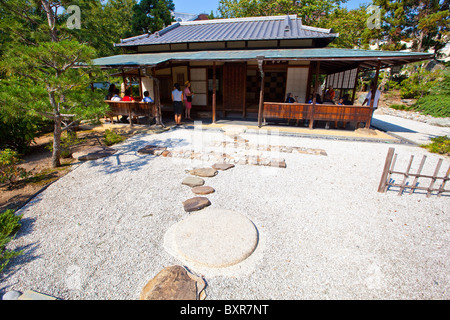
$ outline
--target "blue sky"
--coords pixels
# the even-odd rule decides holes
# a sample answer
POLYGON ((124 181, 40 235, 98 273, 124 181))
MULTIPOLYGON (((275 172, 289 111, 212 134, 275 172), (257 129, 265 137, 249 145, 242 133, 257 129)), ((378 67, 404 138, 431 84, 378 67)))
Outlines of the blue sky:
MULTIPOLYGON (((195 14, 200 13, 205 13, 209 14, 212 10, 215 14, 218 7, 219 0, 172 0, 175 5, 175 11, 183 13, 191 13, 195 14)), ((367 3, 372 2, 369 0, 349 0, 346 4, 342 5, 350 9, 357 8, 360 3, 367 3)))

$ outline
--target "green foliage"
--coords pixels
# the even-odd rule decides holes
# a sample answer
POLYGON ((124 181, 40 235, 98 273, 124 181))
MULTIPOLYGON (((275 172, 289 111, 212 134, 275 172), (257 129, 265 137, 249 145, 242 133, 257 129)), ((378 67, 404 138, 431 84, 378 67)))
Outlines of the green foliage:
POLYGON ((172 0, 142 0, 133 6, 132 27, 133 35, 139 35, 147 33, 152 33, 162 29, 167 26, 168 26, 173 22, 170 10, 174 11, 175 7, 172 0))
POLYGON ((223 18, 234 18, 254 16, 265 16, 278 15, 297 14, 305 24, 315 26, 319 20, 326 17, 344 1, 338 0, 322 1, 324 0, 305 0, 301 1, 283 0, 220 0, 218 10, 223 18))
POLYGON ((450 138, 447 136, 441 136, 430 139, 433 142, 427 145, 422 145, 421 147, 425 148, 431 152, 434 153, 450 155, 450 138))
POLYGON ((402 81, 400 85, 400 90, 401 98, 408 99, 417 99, 424 96, 429 94, 434 86, 435 87, 438 84, 441 78, 441 70, 429 71, 426 70, 426 65, 422 63, 418 63, 409 65, 404 68, 409 74, 408 78, 402 81))
POLYGON ((413 105, 414 109, 420 111, 421 113, 428 114, 435 117, 450 117, 450 70, 448 67, 440 74, 442 75, 437 82, 433 82, 432 86, 429 94, 418 99, 416 103, 413 105))
MULTIPOLYGON (((86 141, 86 139, 79 139, 77 136, 76 132, 72 132, 66 131, 66 133, 61 135, 61 157, 64 158, 70 158, 72 155, 72 149, 73 147, 86 141)), ((49 144, 45 147, 50 151, 53 152, 53 144, 49 144)))
POLYGON ((104 135, 104 143, 108 146, 110 146, 124 141, 126 138, 118 134, 113 130, 106 129, 104 135))
POLYGON ((2 272, 11 259, 19 255, 23 254, 23 251, 13 251, 6 249, 6 245, 12 240, 15 234, 19 229, 21 225, 19 223, 22 217, 23 216, 16 216, 12 210, 7 210, 0 214, 0 273, 2 272))
POLYGON ((411 110, 411 107, 407 106, 403 104, 393 104, 389 106, 391 108, 397 110, 411 110))
POLYGON ((6 183, 10 186, 19 179, 22 179, 28 176, 29 174, 25 169, 18 166, 21 160, 17 152, 10 149, 6 149, 0 152, 0 183, 6 183))

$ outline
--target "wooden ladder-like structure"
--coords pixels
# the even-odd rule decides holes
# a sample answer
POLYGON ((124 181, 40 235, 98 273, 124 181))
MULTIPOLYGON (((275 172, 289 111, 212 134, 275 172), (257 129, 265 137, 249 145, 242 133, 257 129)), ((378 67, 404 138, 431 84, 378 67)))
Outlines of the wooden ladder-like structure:
POLYGON ((439 159, 433 175, 426 175, 421 173, 427 157, 424 155, 416 173, 410 173, 411 168, 414 158, 412 154, 405 172, 398 171, 394 170, 397 157, 397 155, 394 148, 389 148, 385 163, 384 168, 378 189, 378 192, 383 193, 387 191, 389 187, 400 187, 398 194, 400 197, 406 189, 409 188, 409 194, 413 194, 415 190, 425 190, 427 193, 427 197, 431 196, 433 192, 437 192, 437 196, 441 196, 444 192, 449 194, 450 190, 445 189, 445 185, 448 180, 450 180, 450 165, 447 170, 445 176, 438 176, 441 167, 444 159, 439 159), (423 186, 419 186, 418 179, 421 178, 425 178, 432 179, 428 187, 423 186), (391 177, 393 174, 403 176, 403 179, 401 183, 395 183, 391 182, 391 177), (437 180, 443 180, 437 189, 435 185, 437 180), (408 178, 414 177, 412 184, 408 184, 408 178))

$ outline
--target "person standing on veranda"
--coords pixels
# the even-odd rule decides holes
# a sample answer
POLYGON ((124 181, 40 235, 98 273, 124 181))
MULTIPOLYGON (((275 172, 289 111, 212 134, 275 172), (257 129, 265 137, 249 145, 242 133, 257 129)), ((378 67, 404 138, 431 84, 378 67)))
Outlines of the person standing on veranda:
POLYGON ((191 116, 192 100, 192 96, 193 94, 191 90, 191 85, 189 81, 186 81, 185 83, 184 96, 184 100, 186 108, 185 111, 185 118, 192 121, 191 116))
POLYGON ((174 89, 172 92, 173 107, 174 109, 175 119, 176 125, 180 125, 181 123, 181 118, 183 106, 182 100, 183 102, 183 93, 180 88, 180 85, 177 83, 174 84, 174 89))

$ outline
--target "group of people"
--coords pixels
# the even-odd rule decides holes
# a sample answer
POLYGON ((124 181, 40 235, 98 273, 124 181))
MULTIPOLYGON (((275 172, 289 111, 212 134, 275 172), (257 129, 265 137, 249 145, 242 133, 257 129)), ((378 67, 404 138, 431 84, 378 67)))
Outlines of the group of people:
MULTIPOLYGON (((330 86, 326 92, 322 101, 321 95, 316 93, 316 104, 336 104, 334 100, 335 96, 335 90, 330 86)), ((351 105, 353 104, 348 93, 338 99, 337 105, 351 105)), ((371 104, 372 92, 376 84, 372 83, 369 91, 363 103, 362 102, 363 107, 367 102, 368 107, 371 104)), ((376 89, 375 98, 373 104, 373 109, 377 109, 379 100, 382 92, 378 89, 376 89)), ((285 103, 293 103, 298 102, 296 97, 292 97, 292 93, 288 93, 285 103)), ((313 96, 311 96, 307 103, 312 105, 313 101, 313 96)))
POLYGON ((194 94, 191 90, 191 83, 188 81, 186 81, 184 90, 182 91, 179 83, 174 83, 174 89, 172 92, 173 107, 174 109, 176 126, 181 124, 181 117, 183 113, 183 101, 185 106, 185 119, 192 120, 191 116, 192 102, 192 98, 194 94))
MULTIPOLYGON (((108 95, 105 98, 105 100, 116 101, 114 102, 123 101, 135 101, 131 93, 131 89, 127 88, 124 92, 124 96, 122 98, 120 95, 120 89, 116 88, 115 84, 111 84, 108 91, 108 95)), ((144 102, 154 102, 154 101, 150 96, 148 90, 143 93, 144 96, 142 100, 144 102)), ((123 123, 127 123, 128 121, 128 115, 122 115, 121 119, 119 121, 123 123)))

